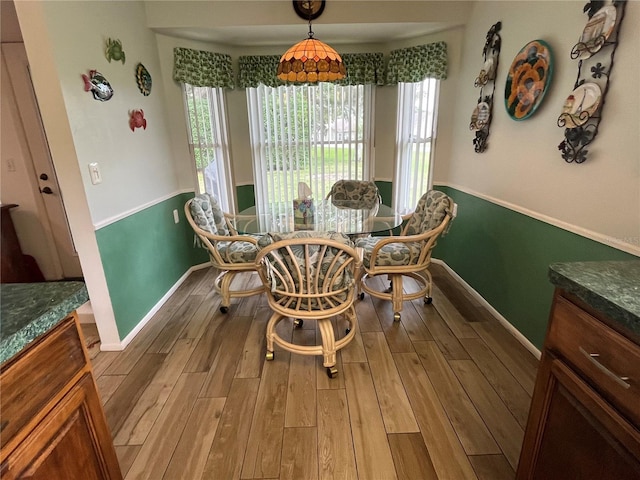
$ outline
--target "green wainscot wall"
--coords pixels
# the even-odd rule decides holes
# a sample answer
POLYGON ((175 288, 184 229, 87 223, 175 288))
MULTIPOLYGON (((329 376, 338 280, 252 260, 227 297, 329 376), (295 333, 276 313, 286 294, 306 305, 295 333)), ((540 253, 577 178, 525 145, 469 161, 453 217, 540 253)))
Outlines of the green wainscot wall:
POLYGON ((97 230, 96 236, 120 338, 124 339, 139 323, 157 303, 191 267, 208 261, 208 256, 203 249, 194 245, 194 235, 184 215, 184 204, 188 199, 194 197, 193 193, 180 194, 97 230), (179 211, 180 220, 179 224, 174 224, 173 213, 174 208, 179 211))
POLYGON ((554 286, 548 281, 548 267, 550 263, 561 262, 612 260, 638 260, 635 256, 565 230, 450 187, 438 186, 436 188, 450 195, 458 205, 458 214, 451 227, 449 234, 439 240, 433 254, 434 258, 441 259, 460 276, 540 350, 547 326, 554 286))

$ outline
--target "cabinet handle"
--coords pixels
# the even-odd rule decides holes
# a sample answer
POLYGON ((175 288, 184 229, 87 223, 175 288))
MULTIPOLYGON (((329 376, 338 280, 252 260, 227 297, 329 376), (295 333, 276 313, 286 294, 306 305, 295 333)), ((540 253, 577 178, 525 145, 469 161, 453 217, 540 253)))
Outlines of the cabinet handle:
POLYGON ((601 371, 621 386, 626 389, 630 388, 630 383, 628 383, 629 377, 623 376, 618 376, 597 360, 600 355, 597 353, 589 353, 581 347, 579 347, 579 351, 595 366, 601 371))

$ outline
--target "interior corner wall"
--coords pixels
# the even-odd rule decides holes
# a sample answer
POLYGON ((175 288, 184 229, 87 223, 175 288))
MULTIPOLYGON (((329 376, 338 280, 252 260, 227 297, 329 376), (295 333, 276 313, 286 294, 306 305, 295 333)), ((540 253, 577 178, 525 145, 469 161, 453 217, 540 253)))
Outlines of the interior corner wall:
MULTIPOLYGON (((459 213, 448 235, 439 244, 433 256, 441 258, 535 345, 541 347, 548 318, 552 288, 547 278, 548 265, 552 262, 615 259, 637 259, 640 254, 640 119, 640 91, 634 86, 640 73, 637 51, 640 39, 640 2, 627 2, 606 101, 601 111, 602 119, 597 137, 588 148, 587 160, 583 164, 567 163, 561 157, 557 146, 564 139, 564 130, 556 125, 566 99, 575 87, 579 61, 570 59, 570 51, 577 42, 588 19, 582 10, 583 5, 572 1, 539 2, 535 1, 484 1, 475 3, 465 33, 457 91, 448 157, 438 155, 434 182, 459 202, 459 213), (507 74, 514 57, 524 45, 535 39, 546 40, 553 52, 553 78, 543 101, 531 117, 522 121, 513 121, 504 108, 504 92, 507 74), (469 130, 470 117, 480 94, 473 82, 483 64, 482 50, 488 29, 498 21, 502 22, 502 46, 497 74, 492 120, 487 151, 477 154, 473 147, 474 133, 469 130)), ((597 61, 608 64, 612 46, 604 46, 597 61)))
MULTIPOLYGON (((143 1, 106 1, 86 2, 62 1, 57 2, 35 2, 43 13, 57 76, 49 79, 60 86, 72 137, 76 171, 81 175, 82 191, 91 216, 91 232, 96 249, 90 260, 91 266, 102 271, 105 290, 94 296, 91 288, 94 281, 85 258, 83 270, 92 301, 109 307, 118 338, 103 339, 99 323, 100 311, 94 312, 103 343, 114 349, 156 307, 157 303, 194 264, 194 250, 182 209, 186 199, 177 179, 168 132, 164 88, 155 36, 147 27, 143 1), (114 90, 113 98, 104 102, 94 99, 91 92, 84 91, 82 75, 94 69, 103 74, 114 90), (151 94, 143 95, 136 82, 136 67, 141 62, 152 76, 151 94), (105 58, 107 39, 121 40, 125 54, 124 61, 105 58), (134 110, 143 110, 147 128, 130 128, 130 113, 134 110), (98 162, 103 182, 95 185, 91 183, 88 164, 98 162), (179 211, 180 223, 174 224, 173 210, 179 211)), ((74 239, 86 233, 71 229, 74 239)), ((54 163, 62 161, 53 149, 54 163)), ((45 125, 56 120, 45 118, 45 125)))

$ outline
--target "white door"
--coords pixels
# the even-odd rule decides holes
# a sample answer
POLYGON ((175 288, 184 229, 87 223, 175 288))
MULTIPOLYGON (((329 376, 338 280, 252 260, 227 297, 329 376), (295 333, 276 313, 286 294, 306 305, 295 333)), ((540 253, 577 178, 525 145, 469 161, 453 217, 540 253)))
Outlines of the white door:
POLYGON ((46 279, 83 277, 78 255, 74 246, 67 219, 62 194, 59 188, 55 171, 41 119, 37 101, 33 89, 26 52, 22 43, 2 43, 2 68, 6 68, 13 92, 22 129, 18 129, 21 133, 28 148, 23 156, 29 184, 22 187, 32 189, 35 197, 34 205, 40 225, 45 236, 40 255, 48 255, 47 262, 53 266, 54 272, 45 275, 46 279))

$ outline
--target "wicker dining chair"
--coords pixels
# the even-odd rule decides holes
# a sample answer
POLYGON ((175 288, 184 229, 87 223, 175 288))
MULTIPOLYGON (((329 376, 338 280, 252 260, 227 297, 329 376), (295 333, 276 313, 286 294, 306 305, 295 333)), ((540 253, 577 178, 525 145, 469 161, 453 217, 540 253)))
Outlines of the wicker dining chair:
MULTIPOLYGON (((421 197, 414 212, 409 218, 399 236, 392 236, 359 238, 356 242, 356 247, 361 248, 363 252, 362 262, 364 271, 359 284, 359 291, 364 291, 377 298, 392 301, 395 321, 400 321, 404 302, 422 297, 427 305, 431 303, 432 278, 429 269, 432 251, 439 236, 445 234, 453 218, 455 209, 453 200, 442 192, 430 190, 421 197), (366 282, 377 275, 387 275, 391 283, 389 290, 381 291, 366 282), (416 292, 406 293, 403 289, 403 276, 411 277, 416 280, 421 288, 416 292)), ((360 299, 365 293, 360 293, 360 299)))
POLYGON ((354 303, 359 261, 358 255, 349 238, 341 233, 296 232, 285 234, 270 233, 259 240, 259 252, 256 258, 258 272, 265 287, 268 303, 273 312, 268 322, 266 334, 267 349, 266 360, 274 360, 274 343, 289 352, 305 355, 322 355, 324 365, 330 378, 337 376, 336 352, 353 340, 357 323, 354 303), (293 318, 295 327, 301 327, 305 320, 317 321, 321 339, 320 345, 297 345, 282 338, 276 331, 276 327, 284 318, 293 318), (343 314, 349 325, 343 337, 336 339, 331 318, 343 314))
POLYGON ((381 203, 381 197, 378 188, 375 183, 371 181, 351 180, 346 180, 342 179, 335 182, 332 186, 326 198, 331 200, 332 204, 339 207, 344 207, 362 209, 373 209, 381 203))
POLYGON ((256 272, 255 260, 257 253, 257 237, 246 235, 238 235, 230 221, 231 216, 223 212, 214 196, 206 193, 196 196, 185 203, 184 209, 187 220, 197 236, 202 247, 207 249, 211 264, 221 272, 214 282, 214 288, 222 297, 220 309, 221 313, 227 313, 230 306, 231 298, 240 297, 245 297, 261 293, 265 290, 262 286, 246 289, 231 289, 231 285, 236 274, 244 272, 256 272))

